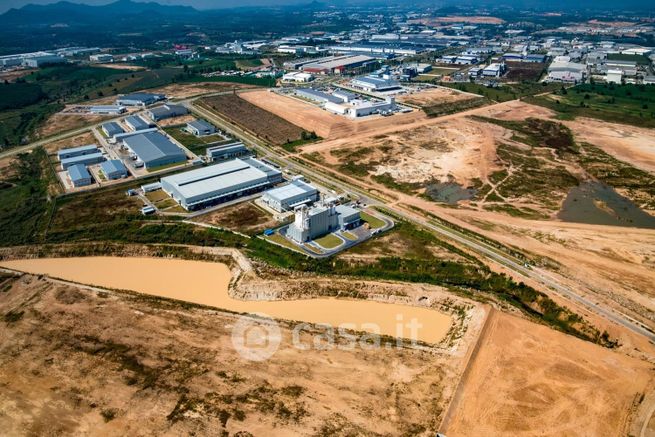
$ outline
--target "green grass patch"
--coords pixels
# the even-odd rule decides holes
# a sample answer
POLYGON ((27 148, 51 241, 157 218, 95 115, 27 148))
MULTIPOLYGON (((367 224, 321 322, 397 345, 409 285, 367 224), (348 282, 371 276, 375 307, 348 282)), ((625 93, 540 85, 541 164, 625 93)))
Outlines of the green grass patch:
POLYGON ((313 241, 318 244, 322 247, 326 249, 332 249, 337 247, 343 244, 343 240, 331 233, 319 238, 313 241))
POLYGON ((371 229, 378 229, 383 227, 387 224, 384 221, 370 214, 363 211, 360 214, 362 221, 368 223, 371 229))
POLYGON ((638 85, 628 84, 624 85, 610 84, 583 84, 567 89, 562 87, 553 96, 543 96, 528 98, 527 102, 547 107, 566 119, 570 119, 580 116, 595 118, 606 121, 633 125, 643 127, 655 127, 655 85, 638 85))

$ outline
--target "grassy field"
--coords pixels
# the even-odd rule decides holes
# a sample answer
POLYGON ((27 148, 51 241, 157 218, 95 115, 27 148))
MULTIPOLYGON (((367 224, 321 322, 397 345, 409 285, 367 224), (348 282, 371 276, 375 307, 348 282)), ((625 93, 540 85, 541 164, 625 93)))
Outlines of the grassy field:
POLYGON ((492 88, 481 84, 471 83, 442 83, 441 85, 456 89, 481 95, 492 101, 498 102, 502 102, 553 91, 562 87, 558 84, 553 84, 530 82, 523 82, 515 84, 503 84, 492 88))
POLYGON ((183 145, 192 152, 198 155, 202 155, 206 153, 207 146, 211 143, 226 143, 234 141, 232 140, 224 140, 224 138, 218 134, 204 136, 198 137, 183 130, 184 125, 176 125, 174 126, 170 126, 163 129, 165 132, 183 145))
POLYGON ((563 118, 573 118, 579 116, 590 117, 612 122, 630 124, 643 127, 655 127, 655 85, 643 85, 583 84, 567 89, 561 88, 552 96, 542 96, 529 98, 525 101, 547 107, 555 111, 563 118))

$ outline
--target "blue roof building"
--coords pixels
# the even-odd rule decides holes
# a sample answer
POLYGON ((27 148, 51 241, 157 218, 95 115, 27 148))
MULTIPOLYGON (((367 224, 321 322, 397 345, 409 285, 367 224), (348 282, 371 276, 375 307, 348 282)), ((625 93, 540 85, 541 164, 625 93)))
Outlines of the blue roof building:
POLYGON ((142 93, 131 93, 133 94, 124 95, 120 97, 116 100, 116 105, 131 106, 147 106, 152 104, 166 99, 165 95, 160 94, 142 93))
POLYGON ((134 116, 129 116, 125 118, 125 122, 132 130, 137 131, 147 129, 153 126, 148 122, 139 116, 133 115, 134 116))
POLYGON ((125 131, 124 130, 118 123, 114 122, 103 123, 102 128, 103 132, 107 135, 107 137, 111 138, 118 134, 124 133, 125 131))
POLYGON ((123 163, 119 160, 115 159, 106 161, 101 164, 101 169, 103 173, 107 179, 112 180, 123 178, 128 176, 127 170, 123 163))
POLYGON ((87 145, 76 147, 59 150, 57 153, 60 161, 64 159, 82 155, 94 154, 99 152, 97 145, 93 144, 89 144, 91 145, 87 145))
POLYGON ((68 167, 68 173, 71 181, 74 187, 78 187, 87 186, 92 184, 92 179, 90 174, 85 166, 81 164, 76 164, 68 167))
POLYGON ((136 135, 123 139, 123 143, 139 160, 143 162, 146 169, 157 167, 170 164, 185 162, 186 158, 185 152, 160 132, 148 132, 136 135))
POLYGON ((63 170, 67 170, 69 167, 80 164, 85 166, 99 163, 104 161, 105 159, 102 153, 98 151, 97 153, 93 153, 91 154, 74 156, 69 158, 62 159, 60 162, 63 170))
POLYGON ((222 161, 250 154, 250 152, 242 142, 238 141, 232 143, 210 147, 207 148, 206 151, 207 158, 213 161, 222 161))
POLYGON ((194 121, 187 123, 186 130, 196 136, 200 136, 209 135, 216 133, 216 128, 209 123, 203 120, 194 120, 194 121))

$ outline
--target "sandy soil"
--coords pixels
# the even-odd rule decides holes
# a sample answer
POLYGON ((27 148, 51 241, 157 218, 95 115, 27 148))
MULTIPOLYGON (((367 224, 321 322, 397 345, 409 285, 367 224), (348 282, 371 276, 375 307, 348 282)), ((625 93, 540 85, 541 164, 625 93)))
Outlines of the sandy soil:
POLYGON ((148 90, 148 92, 159 93, 165 94, 169 98, 182 99, 205 94, 219 92, 225 92, 237 89, 242 89, 255 88, 251 85, 225 82, 197 82, 199 83, 185 84, 174 84, 159 88, 148 90))
MULTIPOLYGON (((0 313, 9 315, 0 333, 0 426, 5 434, 148 435, 220 435, 225 431, 232 435, 298 436, 303 435, 434 435, 458 373, 453 357, 428 351, 388 348, 369 350, 300 350, 292 346, 290 328, 282 324, 280 348, 265 362, 248 361, 236 352, 230 336, 239 316, 145 297, 67 286, 24 275, 7 291, 0 294, 0 313)), ((300 335, 302 345, 323 339, 323 332, 311 329, 300 335)))
POLYGON ((199 216, 195 220, 202 223, 206 223, 244 233, 255 234, 269 228, 273 228, 279 225, 279 222, 267 212, 250 202, 245 202, 228 208, 224 208, 199 216))
POLYGON ((161 127, 166 127, 178 125, 183 125, 196 119, 196 116, 190 115, 185 115, 177 117, 161 120, 156 123, 161 127))
POLYGON ((576 140, 592 144, 618 159, 646 171, 655 172, 655 130, 624 125, 587 118, 578 118, 574 121, 563 122, 575 133, 576 140))
POLYGON ((446 103, 450 103, 458 101, 466 100, 477 97, 475 95, 444 87, 431 87, 409 94, 399 95, 396 100, 400 103, 415 105, 421 107, 426 107, 446 103))
POLYGON ((57 134, 62 132, 79 128, 101 122, 101 121, 112 117, 113 116, 93 115, 81 115, 57 113, 48 118, 48 120, 41 126, 37 132, 37 137, 41 138, 57 134))
POLYGON ((106 64, 93 64, 94 67, 105 68, 110 68, 120 70, 136 71, 140 71, 145 70, 145 68, 140 66, 124 64, 116 63, 108 63, 106 64))
POLYGON ((6 80, 12 82, 21 77, 28 75, 37 69, 19 69, 21 70, 1 71, 0 74, 0 81, 4 82, 6 80))
POLYGON ((44 147, 49 154, 55 153, 57 151, 66 148, 79 146, 91 144, 96 144, 97 140, 92 132, 87 132, 76 136, 55 141, 49 143, 44 147))
POLYGON ((337 165, 353 160, 353 156, 362 156, 353 161, 365 165, 372 165, 371 173, 377 175, 388 173, 397 181, 411 183, 424 182, 432 180, 446 181, 453 180, 467 187, 473 177, 485 180, 490 173, 497 169, 495 139, 503 136, 504 128, 474 121, 468 118, 458 118, 447 121, 424 125, 411 130, 403 130, 384 135, 380 134, 373 137, 365 137, 358 141, 354 138, 341 144, 321 143, 303 148, 304 151, 321 153, 325 162, 331 165, 337 165), (362 154, 370 148, 370 153, 362 154))
POLYGON ((536 118, 552 118, 555 114, 550 110, 543 107, 526 103, 521 101, 516 100, 489 106, 479 109, 475 114, 482 116, 495 118, 503 120, 521 121, 531 117, 536 118))
POLYGON ((655 374, 650 364, 639 361, 502 313, 496 313, 490 317, 484 334, 480 339, 480 350, 468 369, 468 375, 464 378, 460 401, 452 407, 453 415, 444 432, 451 437, 477 435, 494 436, 583 435, 594 436, 623 435, 627 432, 629 415, 641 395, 652 390, 655 374))
POLYGON ((351 120, 341 116, 329 113, 316 106, 297 99, 266 91, 256 91, 241 94, 240 95, 243 99, 279 116, 294 124, 299 126, 308 131, 314 131, 320 136, 327 139, 338 138, 350 138, 354 135, 372 135, 384 128, 405 126, 409 127, 412 123, 428 119, 420 110, 405 114, 396 114, 390 117, 382 117, 369 119, 351 120))

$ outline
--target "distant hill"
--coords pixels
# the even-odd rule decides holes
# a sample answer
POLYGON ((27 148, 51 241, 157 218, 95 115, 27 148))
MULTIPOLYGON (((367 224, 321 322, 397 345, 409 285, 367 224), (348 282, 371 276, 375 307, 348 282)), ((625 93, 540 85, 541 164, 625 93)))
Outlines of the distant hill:
POLYGON ((64 24, 73 25, 77 24, 92 25, 96 23, 107 25, 116 20, 121 21, 139 16, 144 18, 157 16, 175 19, 189 18, 201 12, 189 6, 170 6, 152 2, 144 3, 127 0, 119 0, 106 5, 93 6, 62 1, 57 3, 42 5, 29 4, 19 9, 11 9, 0 16, 0 25, 12 25, 17 26, 64 24))

